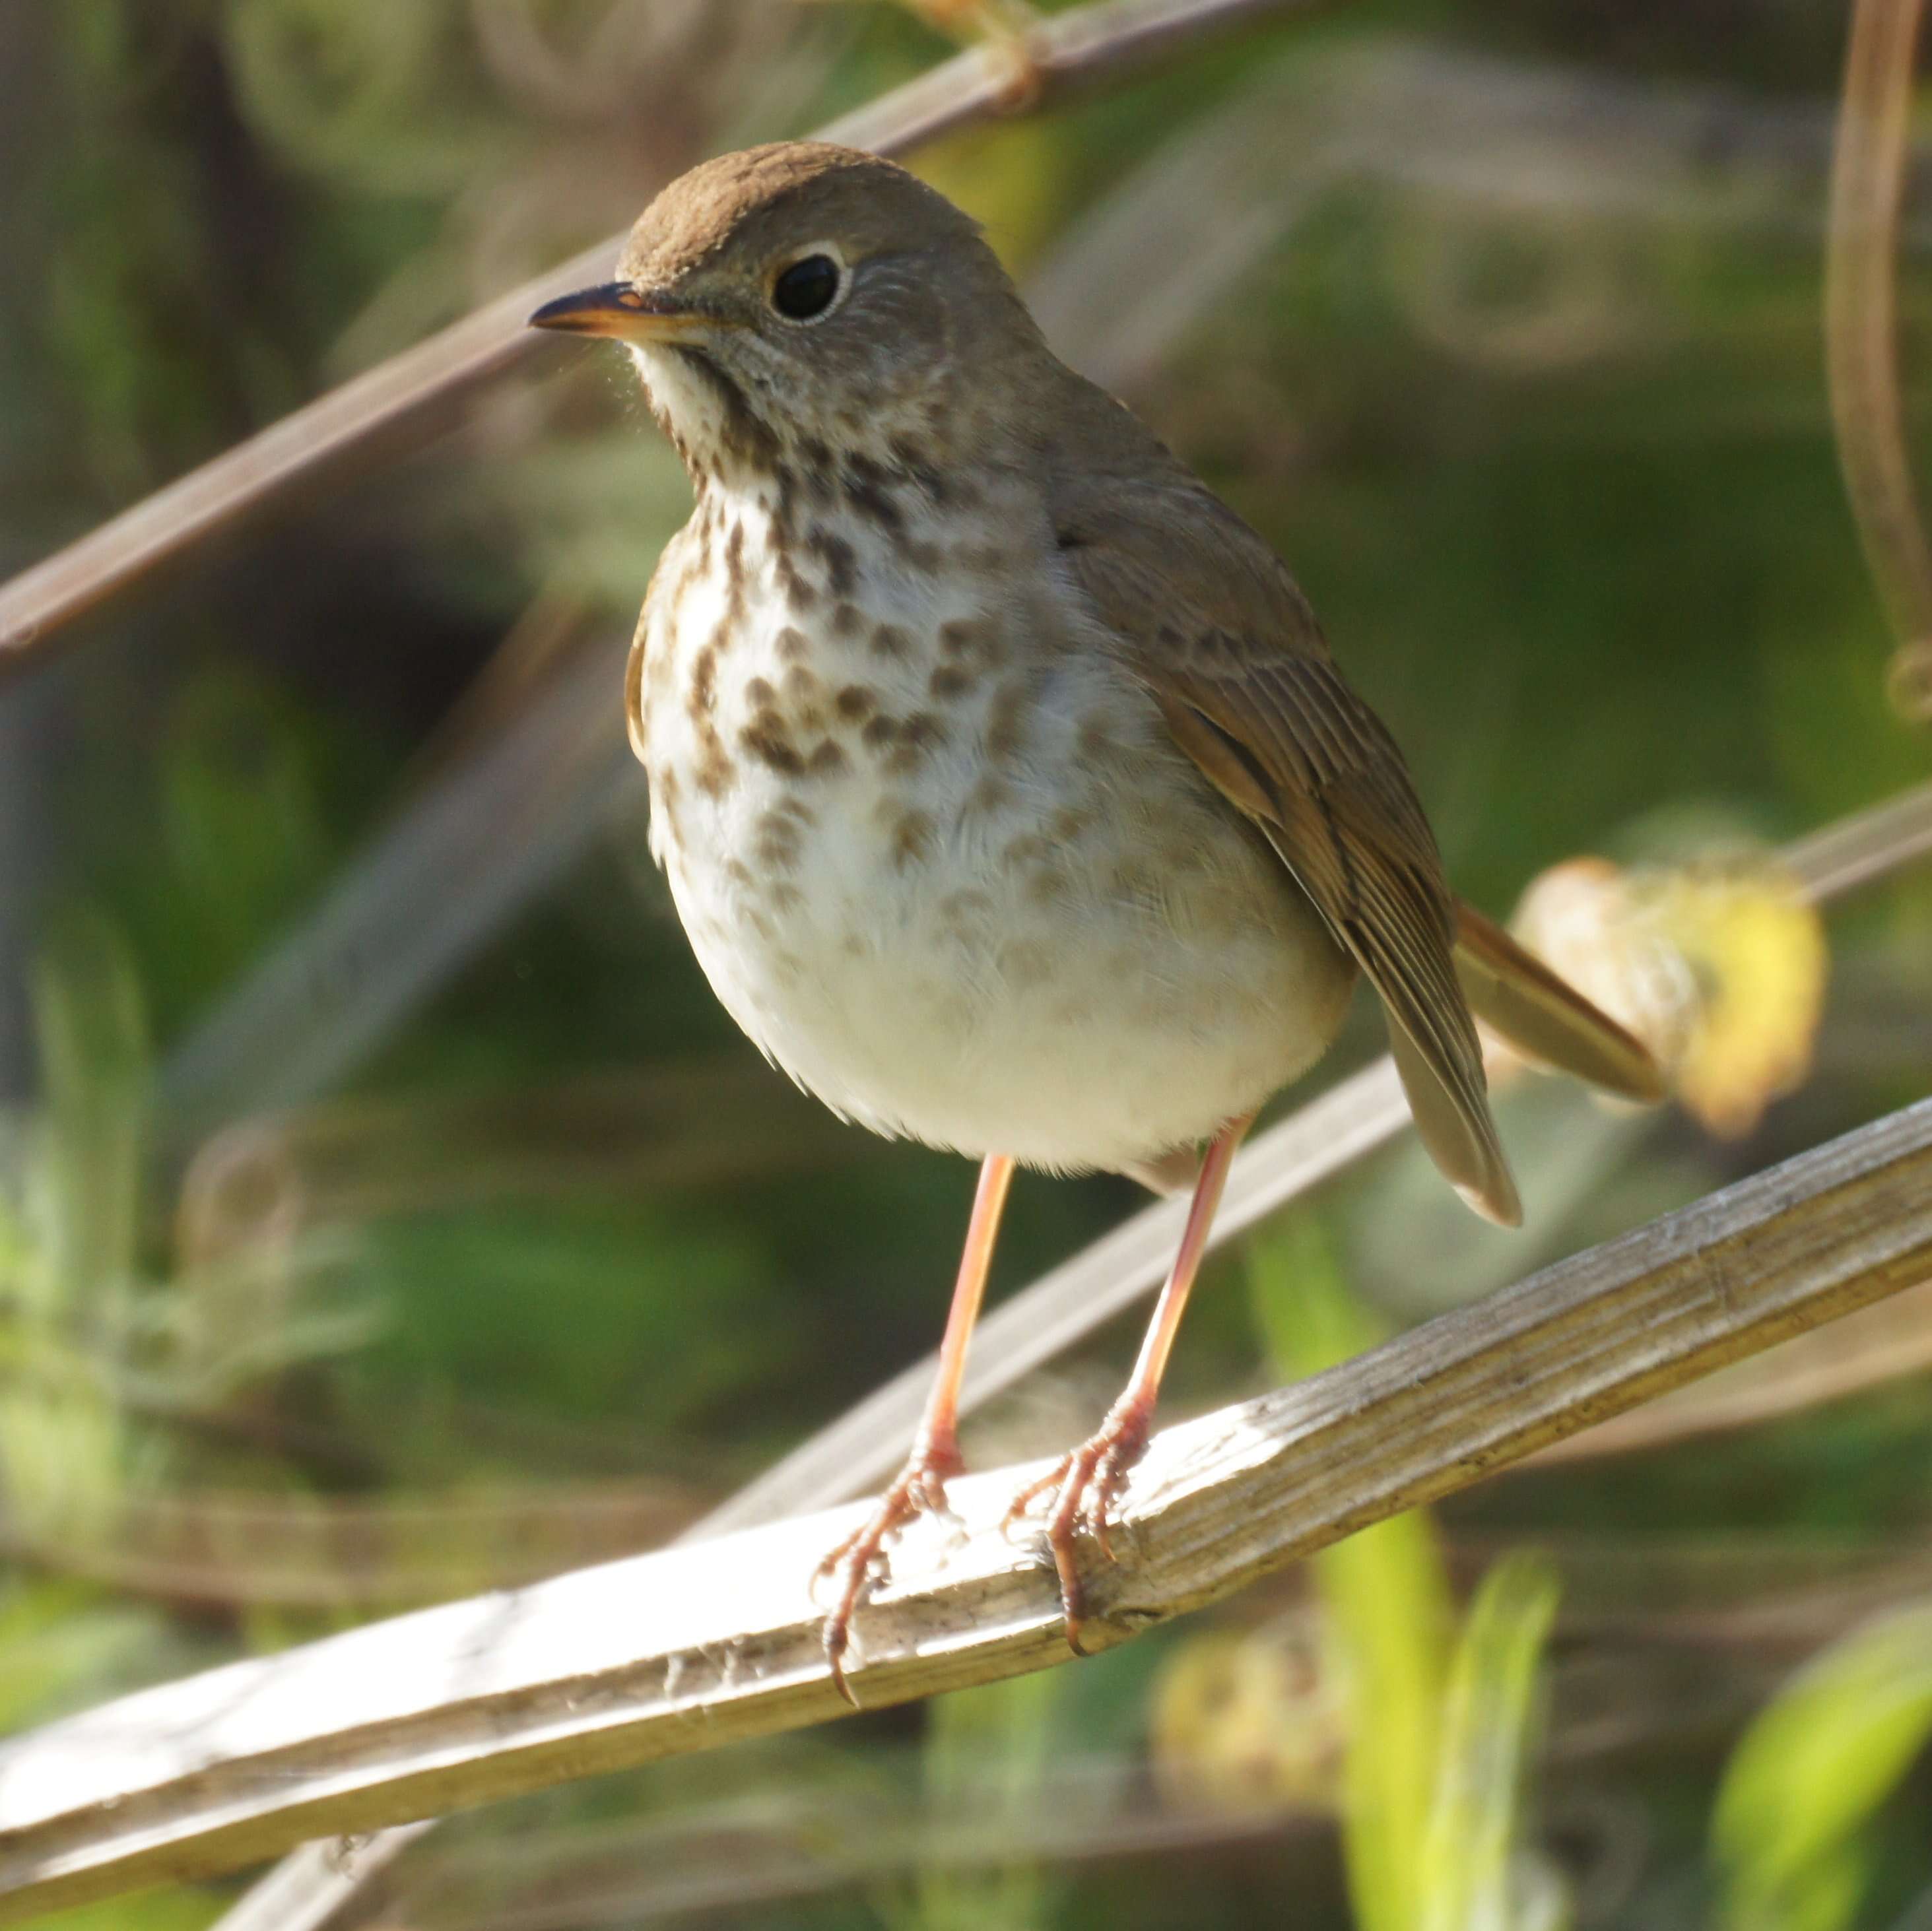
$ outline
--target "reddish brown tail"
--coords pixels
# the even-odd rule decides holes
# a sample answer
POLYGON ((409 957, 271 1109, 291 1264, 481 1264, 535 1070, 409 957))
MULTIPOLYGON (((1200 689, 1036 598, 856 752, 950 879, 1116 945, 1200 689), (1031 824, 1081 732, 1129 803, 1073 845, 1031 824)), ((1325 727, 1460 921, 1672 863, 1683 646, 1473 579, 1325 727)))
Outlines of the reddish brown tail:
POLYGON ((1660 1102, 1668 1093, 1662 1072, 1649 1052, 1639 1041, 1526 951, 1494 922, 1459 899, 1457 940, 1454 958, 1462 989, 1472 1012, 1524 1055, 1618 1096, 1645 1102, 1660 1102))

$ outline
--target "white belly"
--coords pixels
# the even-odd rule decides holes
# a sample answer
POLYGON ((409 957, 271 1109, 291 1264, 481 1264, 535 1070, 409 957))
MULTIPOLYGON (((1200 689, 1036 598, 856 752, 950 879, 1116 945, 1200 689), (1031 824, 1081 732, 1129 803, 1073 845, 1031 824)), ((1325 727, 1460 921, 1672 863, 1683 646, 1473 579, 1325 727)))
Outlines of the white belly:
POLYGON ((1015 592, 990 610, 938 580, 867 580, 862 620, 830 637, 824 598, 800 610, 754 558, 730 624, 690 595, 678 600, 676 625, 654 619, 646 661, 643 745, 653 787, 653 841, 696 954, 723 1004, 769 1057, 838 1111, 879 1131, 977 1156, 996 1150, 1046 1168, 1117 1168, 1205 1138, 1300 1072, 1330 1042, 1354 975, 1300 889, 1172 744, 1150 700, 1092 651, 1019 654, 1012 640, 1054 613, 1015 592))

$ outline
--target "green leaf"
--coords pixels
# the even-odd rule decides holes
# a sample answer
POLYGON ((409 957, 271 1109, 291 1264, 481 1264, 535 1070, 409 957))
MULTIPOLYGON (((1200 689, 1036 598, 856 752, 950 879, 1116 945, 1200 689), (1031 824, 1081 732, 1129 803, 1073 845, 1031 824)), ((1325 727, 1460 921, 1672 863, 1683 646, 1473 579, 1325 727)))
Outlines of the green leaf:
POLYGON ((1713 1825, 1713 1846, 1724 1886, 1723 1922, 1729 1931, 1838 1931, 1852 1923, 1864 1886, 1865 1828, 1932 1735, 1932 1608, 1916 1607, 1864 1627, 1833 1645, 1799 1672, 1762 1713, 1736 1749, 1721 1784, 1713 1825))
POLYGON ((1490 1570, 1477 1594, 1454 1660, 1444 1711, 1442 1757, 1423 1861, 1423 1931, 1528 1931, 1561 1921, 1565 1908, 1559 1891, 1522 1852, 1520 1816, 1527 1756, 1536 1733, 1543 1657, 1556 1614, 1559 1588, 1553 1569, 1540 1557, 1515 1555, 1490 1570))
POLYGON ((41 1279, 48 1297, 42 1312, 70 1316, 134 1271, 150 1064, 144 1006, 133 962, 118 926, 102 911, 75 903, 50 919, 33 971, 33 1009, 44 1091, 47 1159, 44 1177, 48 1271, 41 1279))
MULTIPOLYGON (((1315 1557, 1312 1567, 1327 1614, 1334 1663, 1349 1714, 1342 1782, 1346 1849, 1351 1894, 1360 1931, 1413 1931, 1421 1919, 1426 1884, 1425 1844, 1437 1773, 1440 1722, 1452 1616, 1446 1563, 1428 1516, 1417 1511, 1368 1528, 1315 1557)), ((1277 1372, 1284 1380, 1307 1376, 1376 1344, 1382 1333, 1346 1287, 1316 1223, 1304 1218, 1251 1244, 1249 1278, 1255 1314, 1277 1372)))
MULTIPOLYGON (((1036 1807, 1052 1739, 1052 1711, 1060 1689, 1059 1673, 1048 1670, 943 1696, 932 1704, 922 1759, 927 1819, 972 1822, 990 1839, 1010 1840, 1015 1825, 1036 1807)), ((1054 1885, 1036 1860, 992 1867, 928 1855, 908 1886, 879 1886, 874 1906, 892 1931, 1036 1931, 1048 1918, 1054 1885)))

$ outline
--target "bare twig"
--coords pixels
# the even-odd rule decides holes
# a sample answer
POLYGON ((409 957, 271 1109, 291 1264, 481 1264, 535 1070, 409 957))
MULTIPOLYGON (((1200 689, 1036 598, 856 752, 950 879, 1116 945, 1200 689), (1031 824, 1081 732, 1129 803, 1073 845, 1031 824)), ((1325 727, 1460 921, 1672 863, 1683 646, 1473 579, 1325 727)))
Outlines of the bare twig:
MULTIPOLYGON (((33 1734, 0 1752, 0 1918, 232 1867, 322 1831, 360 1830, 607 1769, 832 1719, 844 1708, 828 1679, 808 1580, 816 1558, 849 1525, 850 1510, 607 1566, 526 1589, 436 1609, 140 1694, 33 1734)), ((1226 1594, 1376 1519, 1454 1491, 1539 1447, 1847 1311, 1932 1278, 1932 1102, 1923 1102, 1425 1326, 1313 1380, 1164 1432, 1130 1483, 1113 1567, 1093 1566, 1094 1642, 1114 1643, 1226 1594)), ((896 1552, 894 1580, 863 1619, 860 1697, 877 1707, 1067 1660, 1052 1569, 1001 1531, 1004 1507, 1024 1471, 1009 1471, 958 1484, 957 1540, 930 1519, 896 1552)))
MULTIPOLYGON (((206 540, 231 532, 286 499, 293 487, 383 437, 422 436, 468 392, 540 352, 524 322, 533 307, 589 280, 602 279, 623 238, 612 237, 326 394, 142 501, 0 588, 0 677, 38 659, 64 625, 206 540)), ((1321 0, 1100 0, 1042 23, 1032 47, 1040 84, 1034 104, 1046 106, 1100 82, 1116 83, 1155 64, 1176 46, 1268 15, 1310 10, 1321 0)), ((1011 107, 1011 71, 995 52, 968 51, 821 130, 821 137, 896 155, 1011 107)))
POLYGON ((1832 409, 1849 496, 1882 601, 1901 640, 1900 667, 1932 647, 1932 562, 1904 439, 1897 343, 1895 259, 1910 121, 1914 56, 1922 0, 1856 0, 1832 180, 1826 282, 1826 347, 1832 409))
POLYGON ((1814 903, 1825 906, 1932 854, 1932 780, 1798 838, 1786 848, 1782 856, 1814 903))

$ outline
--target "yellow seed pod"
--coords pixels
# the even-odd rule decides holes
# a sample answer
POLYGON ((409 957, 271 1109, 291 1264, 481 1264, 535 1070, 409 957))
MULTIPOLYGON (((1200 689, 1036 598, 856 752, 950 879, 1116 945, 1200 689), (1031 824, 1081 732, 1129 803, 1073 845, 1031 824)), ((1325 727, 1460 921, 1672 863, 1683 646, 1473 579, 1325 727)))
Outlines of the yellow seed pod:
POLYGON ((1226 1812, 1334 1808, 1346 1719, 1336 1684, 1323 1667, 1312 1625, 1299 1617, 1281 1619, 1244 1633, 1209 1630, 1178 1644, 1156 1680, 1150 1710, 1152 1765, 1156 1783, 1169 1803, 1226 1812))
POLYGON ((1828 953, 1820 919, 1792 876, 1771 856, 1750 853, 1670 867, 1622 870, 1599 858, 1573 861, 1542 875, 1525 895, 1513 924, 1518 937, 1576 986, 1642 1039, 1670 1072, 1683 1104, 1714 1134, 1733 1138, 1750 1132, 1771 1101, 1799 1085, 1808 1070, 1828 970, 1828 953))

